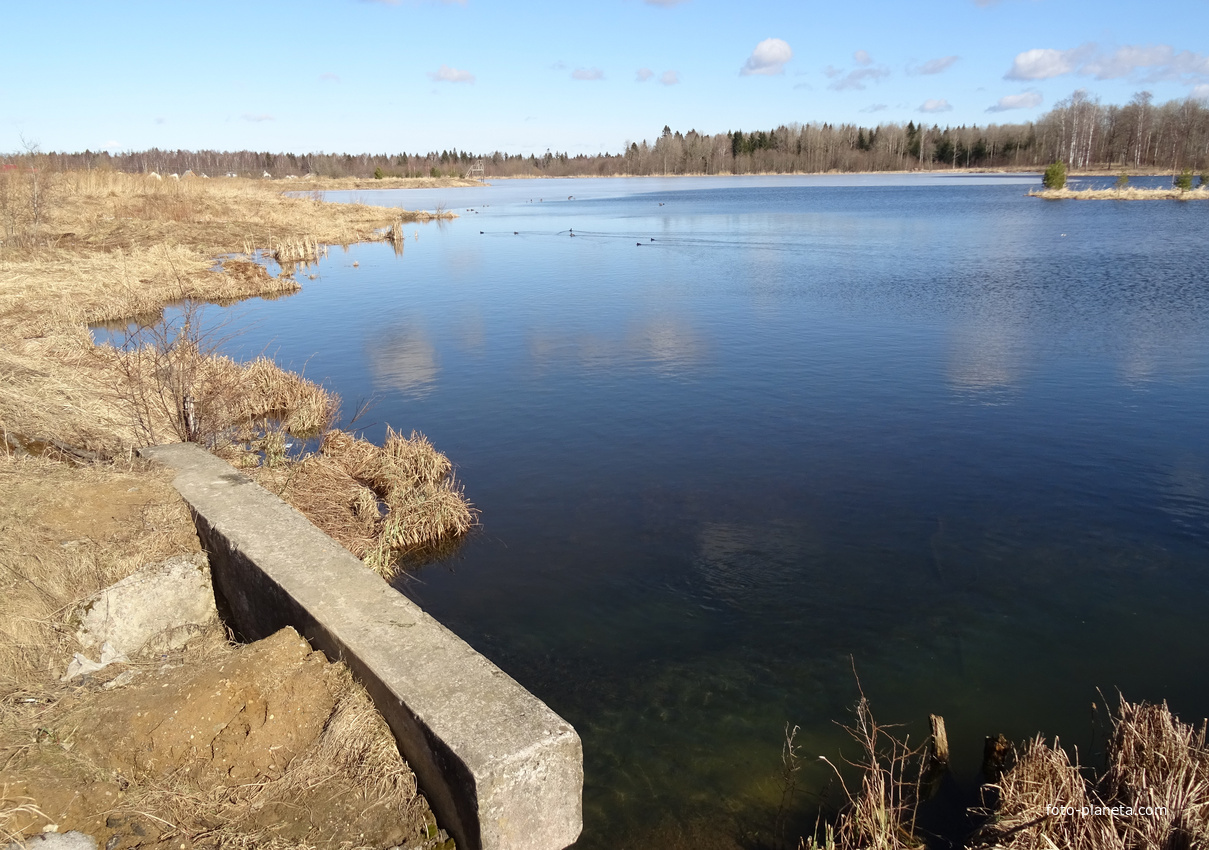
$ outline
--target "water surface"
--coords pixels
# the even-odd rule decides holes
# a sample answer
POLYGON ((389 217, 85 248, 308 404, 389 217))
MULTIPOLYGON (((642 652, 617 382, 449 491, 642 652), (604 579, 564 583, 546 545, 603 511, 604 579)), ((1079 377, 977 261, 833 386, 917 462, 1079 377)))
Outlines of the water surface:
MULTIPOLYGON (((804 791, 821 791, 829 778, 814 757, 835 754, 845 739, 837 727, 857 696, 853 664, 878 717, 923 740, 928 712, 945 715, 956 766, 949 802, 959 808, 976 780, 984 734, 1049 732, 1093 750, 1091 705, 1099 693, 1168 701, 1190 720, 1209 714, 1204 612, 1209 604, 1209 298, 1204 261, 1209 205, 1162 202, 1046 202, 1024 196, 1037 177, 872 176, 868 177, 505 181, 482 189, 352 193, 367 202, 458 211, 455 221, 412 226, 401 256, 380 243, 333 250, 298 296, 230 308, 243 333, 229 348, 244 357, 264 351, 340 392, 350 413, 364 397, 378 400, 360 427, 379 440, 386 426, 424 432, 453 459, 484 526, 450 561, 425 567, 398 586, 577 726, 585 745, 585 848, 749 846, 773 839, 783 726, 800 724, 804 791)), ((805 829, 817 800, 799 792, 790 829, 805 829)))

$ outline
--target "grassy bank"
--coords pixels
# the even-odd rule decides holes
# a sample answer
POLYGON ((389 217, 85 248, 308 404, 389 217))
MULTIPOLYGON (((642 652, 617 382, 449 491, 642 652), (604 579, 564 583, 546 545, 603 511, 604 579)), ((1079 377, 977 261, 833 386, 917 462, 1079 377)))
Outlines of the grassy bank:
MULTIPOLYGON (((356 186, 299 181, 167 179, 112 173, 5 172, 0 190, 0 545, 0 828, 7 834, 36 832, 51 821, 63 791, 96 784, 150 815, 158 834, 179 844, 253 846, 361 843, 356 834, 331 834, 341 816, 295 824, 286 844, 274 837, 275 821, 258 814, 277 795, 285 801, 296 787, 320 787, 424 828, 425 809, 385 727, 359 691, 335 673, 327 674, 312 749, 299 753, 301 773, 267 776, 251 771, 238 789, 198 784, 181 775, 151 776, 114 789, 102 762, 84 754, 78 719, 118 691, 58 681, 77 645, 70 618, 92 593, 154 560, 198 548, 191 521, 164 472, 139 462, 132 450, 142 444, 194 438, 258 477, 385 573, 397 554, 457 536, 475 520, 446 458, 418 434, 377 447, 334 429, 340 400, 322 387, 264 359, 239 364, 216 353, 190 307, 174 325, 161 322, 165 305, 286 296, 298 290, 306 267, 330 245, 389 239, 406 223, 432 218, 432 214, 322 201, 322 191, 356 186), (135 344, 121 349, 93 345, 89 324, 132 317, 142 326, 135 344), (284 457, 285 437, 323 434, 323 454, 301 462, 284 457), (283 271, 276 277, 248 258, 253 252, 277 258, 283 271)), ((240 652, 216 632, 165 664, 207 669, 233 662, 240 652)), ((121 810, 114 800, 66 795, 93 813, 57 824, 108 829, 104 812, 121 810)))
POLYGON ((314 196, 289 192, 298 181, 176 180, 96 172, 42 176, 43 215, 26 215, 23 229, 0 245, 0 331, 9 342, 0 347, 0 425, 9 451, 45 451, 77 461, 129 457, 134 446, 177 439, 196 439, 267 482, 379 571, 390 572, 394 555, 463 534, 475 522, 445 459, 417 434, 414 447, 385 450, 353 438, 325 441, 325 458, 348 452, 349 479, 325 488, 319 461, 299 466, 297 475, 282 481, 284 433, 310 438, 329 430, 338 419, 338 397, 265 359, 242 365, 217 355, 195 309, 170 325, 157 324, 165 305, 182 302, 229 302, 252 296, 280 297, 299 290, 301 273, 328 245, 400 238, 403 224, 430 219, 437 214, 355 204, 328 204, 319 199, 325 186, 313 180, 314 196), (137 317, 142 329, 124 350, 93 346, 89 324, 137 317), (400 469, 394 475, 368 469, 426 453, 432 455, 416 468, 443 470, 439 475, 400 469), (276 258, 284 270, 276 278, 246 258, 257 252, 276 258), (380 501, 394 513, 367 510, 380 501))

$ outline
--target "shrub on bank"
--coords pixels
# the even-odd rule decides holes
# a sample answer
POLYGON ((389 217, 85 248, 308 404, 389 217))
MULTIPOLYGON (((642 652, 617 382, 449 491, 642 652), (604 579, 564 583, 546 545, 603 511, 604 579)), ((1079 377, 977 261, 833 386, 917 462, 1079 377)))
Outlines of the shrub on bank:
POLYGON ((1063 162, 1059 160, 1049 166, 1044 173, 1043 178, 1043 188, 1056 190, 1064 188, 1066 183, 1066 168, 1063 162))

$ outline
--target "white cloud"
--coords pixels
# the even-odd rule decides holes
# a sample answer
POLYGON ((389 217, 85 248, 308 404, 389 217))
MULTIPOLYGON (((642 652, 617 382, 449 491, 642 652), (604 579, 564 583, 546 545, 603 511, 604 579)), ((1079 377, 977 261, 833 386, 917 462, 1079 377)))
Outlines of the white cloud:
POLYGON ((669 86, 678 84, 680 81, 677 70, 667 70, 660 76, 660 82, 664 85, 669 86))
POLYGON ((1027 91, 1019 94, 1004 96, 994 105, 988 108, 986 112, 999 112, 1017 109, 1034 108, 1042 103, 1044 97, 1037 91, 1027 91))
POLYGON ((1205 83, 1196 86, 1192 89, 1191 96, 1196 99, 1200 99, 1209 100, 1209 83, 1205 83))
MULTIPOLYGON (((887 68, 881 67, 873 68, 867 67, 852 70, 841 78, 832 83, 828 87, 836 91, 857 90, 865 90, 867 82, 875 82, 880 79, 889 76, 890 72, 887 68)), ((834 69, 828 68, 826 73, 833 78, 837 75, 834 69)))
POLYGON ((954 55, 928 60, 918 67, 911 67, 908 72, 915 75, 929 75, 942 73, 954 64, 961 57, 954 55))
POLYGON ((1174 80, 1190 85, 1209 81, 1209 55, 1185 50, 1177 52, 1171 45, 1125 45, 1110 49, 1102 48, 1091 42, 1067 50, 1035 49, 1018 54, 1005 78, 1016 80, 1041 80, 1068 74, 1078 74, 1102 80, 1136 77, 1142 82, 1152 82, 1174 80))
POLYGON ((1018 80, 1038 80, 1050 78, 1074 72, 1078 66, 1080 59, 1075 54, 1080 48, 1064 51, 1052 49, 1034 49, 1022 52, 1015 57, 1012 67, 1005 76, 1005 79, 1018 80))
POLYGON ((604 79, 604 72, 597 68, 584 69, 586 68, 576 68, 571 75, 574 80, 589 81, 595 81, 604 79))
POLYGON ((863 113, 875 113, 884 111, 890 108, 885 104, 874 104, 859 110, 863 113))
POLYGON ((873 60, 870 54, 864 50, 859 50, 854 53, 854 60, 858 65, 867 66, 872 64, 873 60))
POLYGON ((256 123, 266 122, 275 120, 272 115, 261 113, 254 114, 250 113, 245 113, 241 115, 241 120, 256 123))
POLYGON ((340 82, 340 78, 337 74, 330 72, 325 72, 319 76, 319 80, 321 81, 340 82))
POLYGON ((163 125, 167 123, 167 119, 163 117, 157 117, 154 122, 158 125, 163 125))
POLYGON ((461 70, 442 64, 436 72, 428 72, 427 76, 435 82, 468 83, 475 83, 475 75, 469 71, 461 70))
POLYGON ((645 67, 639 69, 636 74, 636 82, 645 82, 649 80, 654 76, 654 72, 650 69, 645 67))
POLYGON ((784 65, 792 59, 793 52, 789 44, 783 40, 776 38, 769 38, 760 42, 755 48, 740 71, 740 75, 778 75, 784 73, 784 65))
POLYGON ((1129 76, 1139 71, 1147 71, 1145 81, 1178 80, 1189 82, 1209 78, 1209 55, 1194 53, 1188 50, 1177 52, 1169 45, 1127 46, 1118 48, 1110 53, 1097 55, 1080 70, 1084 73, 1090 73, 1098 79, 1116 79, 1129 76))
POLYGON ((947 99, 927 99, 917 110, 925 113, 937 113, 951 111, 953 107, 948 103, 947 99))

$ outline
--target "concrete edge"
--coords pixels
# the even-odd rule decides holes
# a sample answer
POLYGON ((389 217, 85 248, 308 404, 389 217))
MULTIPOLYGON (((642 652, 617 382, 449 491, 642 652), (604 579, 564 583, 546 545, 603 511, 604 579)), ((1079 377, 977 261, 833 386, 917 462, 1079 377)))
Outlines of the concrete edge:
POLYGON ((199 446, 185 443, 140 449, 140 455, 177 470, 174 485, 191 509, 204 550, 208 553, 221 615, 243 638, 255 641, 289 624, 330 657, 347 663, 388 723, 439 819, 463 850, 561 850, 576 841, 582 828, 582 744, 574 729, 527 690, 384 581, 287 504, 199 446))

